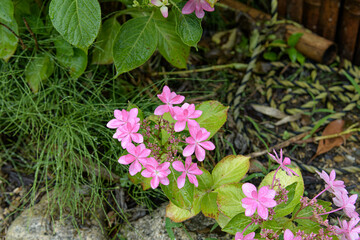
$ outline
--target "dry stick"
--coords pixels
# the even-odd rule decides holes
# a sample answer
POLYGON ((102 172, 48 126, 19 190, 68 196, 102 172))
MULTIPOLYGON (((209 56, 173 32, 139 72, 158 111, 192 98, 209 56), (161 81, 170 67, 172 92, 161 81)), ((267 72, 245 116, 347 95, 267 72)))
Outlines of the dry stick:
POLYGON ((23 20, 24 22, 26 27, 30 33, 33 38, 35 42, 36 50, 39 50, 39 47, 37 39, 35 35, 28 24, 28 23, 24 17, 23 16, 23 20))
POLYGON ((227 68, 234 68, 238 70, 244 70, 247 68, 247 64, 239 63, 229 63, 231 64, 227 64, 214 66, 198 69, 190 70, 179 71, 167 72, 157 72, 152 74, 152 76, 171 75, 183 74, 187 74, 201 72, 212 71, 217 70, 221 70, 227 68))
POLYGON ((5 24, 0 22, 0 26, 1 25, 8 29, 11 33, 17 37, 20 42, 21 45, 23 50, 25 50, 27 48, 25 44, 23 42, 21 38, 9 27, 5 24))

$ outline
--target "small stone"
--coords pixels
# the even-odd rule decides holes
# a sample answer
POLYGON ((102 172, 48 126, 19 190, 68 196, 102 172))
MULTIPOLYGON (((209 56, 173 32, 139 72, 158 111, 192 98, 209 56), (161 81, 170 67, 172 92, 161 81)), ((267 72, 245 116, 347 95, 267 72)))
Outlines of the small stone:
POLYGON ((345 160, 344 156, 338 155, 334 157, 334 161, 338 163, 340 163, 344 161, 345 160))
POLYGON ((355 163, 356 158, 350 155, 347 155, 345 156, 348 161, 352 163, 355 163))

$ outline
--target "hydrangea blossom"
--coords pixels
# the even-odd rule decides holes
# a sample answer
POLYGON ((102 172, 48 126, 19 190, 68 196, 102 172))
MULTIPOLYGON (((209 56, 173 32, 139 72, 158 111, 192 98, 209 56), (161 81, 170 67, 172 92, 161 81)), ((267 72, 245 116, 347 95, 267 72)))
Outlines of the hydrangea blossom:
POLYGON ((344 211, 346 215, 350 217, 350 218, 359 216, 357 212, 355 210, 355 206, 356 200, 358 196, 359 195, 355 194, 349 197, 347 193, 343 193, 343 192, 341 193, 337 193, 335 198, 333 198, 333 200, 334 204, 344 211))
POLYGON ((142 143, 143 141, 143 137, 140 133, 136 133, 138 132, 140 128, 140 124, 133 122, 128 122, 128 123, 121 127, 116 130, 116 132, 113 136, 113 138, 115 138, 121 141, 121 145, 125 150, 129 144, 133 141, 137 143, 142 143))
POLYGON ((177 121, 174 128, 176 132, 180 132, 184 130, 186 126, 186 123, 188 123, 188 126, 193 126, 197 125, 197 123, 194 119, 195 119, 201 116, 202 112, 203 111, 198 110, 195 110, 195 105, 193 104, 184 103, 181 108, 179 107, 175 107, 173 108, 174 112, 174 119, 177 120, 177 121))
POLYGON ((253 184, 249 183, 246 183, 242 185, 242 188, 243 192, 246 196, 247 197, 242 199, 242 205, 245 209, 245 215, 248 216, 252 216, 255 212, 257 210, 259 216, 264 219, 266 220, 268 217, 268 212, 269 214, 268 208, 271 208, 276 206, 276 202, 274 199, 276 193, 275 190, 270 189, 269 186, 264 186, 260 188, 258 193, 256 188, 253 184))
POLYGON ((190 144, 188 145, 187 145, 183 151, 183 156, 187 157, 191 156, 195 151, 196 158, 200 161, 203 161, 205 158, 205 150, 203 149, 210 150, 214 150, 215 146, 212 142, 208 141, 204 141, 209 138, 210 134, 206 129, 202 128, 197 124, 197 125, 189 127, 189 130, 191 137, 186 138, 186 143, 190 144))
POLYGON ((140 146, 135 147, 135 145, 131 143, 126 147, 129 154, 120 157, 118 161, 121 164, 128 164, 132 163, 129 168, 129 171, 130 175, 134 176, 134 175, 142 170, 142 165, 146 164, 148 160, 148 156, 150 155, 151 151, 152 150, 145 148, 147 147, 143 144, 138 145, 140 146))
POLYGON ((288 167, 286 166, 291 164, 291 162, 290 158, 286 157, 283 160, 283 153, 281 148, 280 153, 280 158, 277 154, 275 150, 274 151, 275 156, 272 154, 268 153, 272 159, 276 161, 285 172, 290 176, 294 175, 299 176, 295 171, 288 167))
POLYGON ((134 123, 138 123, 140 120, 141 119, 137 117, 138 113, 138 109, 136 108, 134 108, 129 111, 129 112, 124 109, 121 110, 121 111, 117 109, 114 111, 114 115, 115 119, 110 120, 107 124, 107 127, 112 129, 116 129, 125 125, 129 122, 134 123))
POLYGON ((321 172, 323 173, 320 173, 316 171, 319 175, 325 182, 326 183, 325 188, 334 194, 337 194, 339 191, 339 194, 343 193, 347 193, 347 190, 345 189, 345 185, 343 181, 337 180, 335 180, 336 176, 336 174, 335 170, 333 170, 330 172, 330 176, 324 171, 321 172))
POLYGON ((348 222, 345 220, 344 219, 341 223, 339 219, 339 226, 341 227, 335 226, 337 234, 341 235, 341 240, 359 240, 360 226, 355 226, 359 223, 360 219, 358 218, 353 218, 348 222))
POLYGON ((190 14, 195 11, 196 16, 199 18, 203 18, 205 14, 204 10, 210 12, 214 11, 214 10, 206 0, 189 0, 185 5, 182 10, 182 14, 190 14))
POLYGON ((151 3, 156 6, 161 8, 160 9, 160 10, 164 18, 167 18, 168 16, 168 9, 167 4, 168 6, 168 0, 162 0, 164 1, 158 0, 151 0, 151 3))
POLYGON ((189 181, 195 185, 197 187, 198 187, 198 183, 197 179, 195 175, 201 175, 202 173, 202 171, 197 167, 197 163, 192 163, 192 161, 191 157, 187 157, 185 163, 185 167, 182 161, 176 161, 172 163, 173 168, 177 171, 182 172, 181 176, 177 179, 177 184, 179 189, 180 189, 184 186, 186 178, 187 175, 189 180, 189 181))
POLYGON ((255 232, 250 233, 244 236, 243 233, 239 232, 237 232, 235 236, 235 240, 258 240, 254 238, 255 236, 255 232))
POLYGON ((166 177, 172 172, 169 170, 170 164, 169 162, 165 162, 161 164, 160 164, 156 161, 150 161, 152 162, 148 162, 145 166, 146 169, 141 172, 141 175, 147 178, 152 178, 150 182, 151 187, 154 189, 158 187, 159 183, 159 182, 164 185, 168 185, 170 180, 166 177))
POLYGON ((286 229, 284 233, 284 240, 301 240, 301 236, 298 236, 294 237, 294 234, 288 229, 286 229))
POLYGON ((154 112, 155 115, 162 115, 167 112, 170 112, 172 116, 173 114, 173 104, 179 104, 183 102, 185 98, 184 96, 178 95, 174 92, 171 92, 171 91, 168 86, 164 86, 163 91, 161 94, 157 95, 160 100, 165 104, 157 107, 154 112))

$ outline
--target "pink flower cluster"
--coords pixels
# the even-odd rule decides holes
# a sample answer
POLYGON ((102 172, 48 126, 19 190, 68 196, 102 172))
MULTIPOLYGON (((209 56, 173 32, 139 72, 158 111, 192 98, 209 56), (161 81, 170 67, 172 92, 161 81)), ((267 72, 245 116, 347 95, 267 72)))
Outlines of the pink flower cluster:
MULTIPOLYGON (((165 85, 162 93, 157 96, 164 104, 157 107, 154 112, 155 115, 162 115, 168 112, 176 122, 173 126, 167 122, 167 126, 160 126, 164 121, 161 116, 159 124, 152 129, 160 135, 162 129, 167 130, 170 135, 171 131, 168 129, 172 127, 175 134, 184 131, 188 126, 190 136, 185 139, 186 146, 181 154, 186 158, 185 165, 178 156, 179 161, 173 161, 175 156, 168 157, 167 159, 163 159, 161 155, 176 154, 178 150, 170 151, 172 147, 171 145, 166 148, 170 152, 160 154, 161 148, 155 143, 148 142, 149 149, 146 147, 143 135, 138 132, 140 128, 140 119, 137 117, 138 113, 138 109, 134 108, 129 111, 123 110, 115 110, 114 115, 115 119, 110 120, 107 125, 108 128, 117 129, 113 137, 119 140, 123 148, 127 150, 128 154, 120 157, 118 163, 126 165, 130 164, 129 173, 133 176, 138 173, 147 178, 152 178, 150 182, 151 187, 155 189, 159 184, 168 185, 169 183, 168 175, 171 173, 170 166, 172 162, 172 168, 181 173, 177 180, 178 188, 182 188, 185 184, 187 176, 190 182, 197 187, 198 183, 196 175, 201 175, 202 171, 198 168, 197 163, 192 163, 192 156, 195 152, 195 157, 200 161, 204 160, 206 155, 205 150, 215 150, 215 145, 206 139, 210 138, 210 133, 206 129, 200 127, 199 123, 194 120, 198 118, 202 115, 202 111, 196 110, 194 104, 184 103, 181 107, 173 105, 182 103, 186 98, 173 92, 165 85), (136 147, 132 142, 140 144, 136 147)), ((152 130, 149 125, 144 124, 145 136, 149 139, 156 137, 151 135, 152 130)), ((176 141, 181 141, 171 135, 170 144, 174 145, 176 141)))

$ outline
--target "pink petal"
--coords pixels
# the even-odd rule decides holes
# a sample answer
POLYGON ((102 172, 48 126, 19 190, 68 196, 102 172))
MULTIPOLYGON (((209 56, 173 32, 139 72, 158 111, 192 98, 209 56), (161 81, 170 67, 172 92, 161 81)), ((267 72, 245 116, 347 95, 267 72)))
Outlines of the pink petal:
POLYGON ((243 205, 245 205, 249 206, 254 204, 255 202, 256 204, 256 200, 255 200, 251 198, 245 197, 247 198, 243 198, 241 201, 243 205))
POLYGON ((201 5, 202 9, 206 10, 206 11, 210 12, 214 11, 214 8, 211 7, 209 3, 204 0, 200 0, 201 5))
POLYGON ((291 162, 290 158, 286 157, 285 158, 283 161, 283 165, 290 165, 291 163, 291 162))
POLYGON ((193 137, 195 140, 197 135, 197 134, 200 129, 200 127, 198 124, 196 125, 187 126, 189 127, 189 132, 192 138, 193 137))
POLYGON ((187 122, 189 127, 195 126, 200 124, 197 123, 197 121, 190 119, 188 119, 187 122))
POLYGON ((177 96, 173 98, 170 102, 172 104, 178 104, 182 103, 185 99, 185 97, 181 95, 177 95, 177 96))
POLYGON ((194 153, 195 149, 195 144, 191 144, 187 146, 186 146, 184 150, 183 151, 183 156, 187 157, 192 155, 194 153))
POLYGON ((178 177, 177 181, 177 185, 180 190, 183 186, 184 186, 186 178, 186 172, 184 172, 178 177))
POLYGON ((144 151, 143 149, 138 157, 143 158, 144 158, 150 155, 151 154, 151 150, 149 149, 144 149, 144 151))
POLYGON ((143 141, 143 136, 141 134, 137 133, 133 133, 131 134, 131 138, 134 142, 138 143, 142 143, 143 141))
POLYGON ((163 3, 159 0, 151 0, 151 3, 156 6, 159 7, 163 5, 163 3))
POLYGON ((264 186, 260 188, 258 192, 259 198, 262 197, 266 197, 268 193, 268 191, 270 195, 274 194, 275 197, 275 192, 273 189, 272 192, 269 188, 269 186, 264 186))
POLYGON ((177 171, 179 172, 183 172, 185 171, 184 164, 180 161, 174 161, 172 164, 173 168, 177 171))
MULTIPOLYGON (((207 129, 202 128, 201 129, 201 133, 197 139, 197 140, 202 142, 203 141, 207 140, 209 138, 210 134, 211 133, 206 130, 207 129)), ((199 132, 198 133, 199 135, 199 132)))
POLYGON ((129 172, 131 176, 133 176, 137 173, 141 171, 142 167, 140 163, 138 161, 134 161, 130 166, 129 168, 129 172))
POLYGON ((114 129, 115 129, 125 124, 121 121, 117 119, 113 119, 109 121, 106 126, 109 128, 114 129))
POLYGON ((201 19, 204 17, 205 13, 201 7, 196 6, 195 13, 198 18, 201 19))
POLYGON ((244 183, 242 186, 243 193, 247 196, 247 197, 252 198, 252 193, 253 191, 257 191, 256 187, 253 184, 249 183, 244 183))
POLYGON ((180 132, 184 130, 186 126, 186 120, 182 121, 178 121, 176 122, 174 127, 175 131, 176 132, 180 132))
POLYGON ((123 120, 122 117, 122 111, 121 111, 117 109, 114 111, 114 117, 119 120, 123 120))
POLYGON ((190 183, 193 183, 197 188, 198 186, 198 181, 196 177, 197 176, 195 176, 191 174, 187 174, 188 178, 190 183))
POLYGON ((162 172, 163 171, 167 170, 170 166, 170 163, 169 162, 165 162, 161 164, 160 164, 158 168, 157 169, 157 170, 162 172))
POLYGON ((142 171, 141 174, 143 177, 149 178, 152 176, 152 172, 150 172, 150 171, 146 169, 142 171))
POLYGON ((209 150, 213 150, 215 149, 215 145, 211 142, 209 141, 205 141, 207 142, 202 142, 198 144, 204 148, 204 149, 209 150))
POLYGON ((257 203, 256 203, 252 205, 251 205, 244 207, 244 205, 241 205, 246 209, 245 211, 245 215, 248 216, 252 216, 255 212, 257 207, 257 203))
POLYGON ((186 137, 186 141, 185 139, 186 143, 191 144, 195 144, 196 142, 194 138, 192 137, 188 137, 187 139, 186 137))
POLYGON ((199 161, 203 161, 205 158, 205 151, 202 147, 197 145, 195 148, 195 153, 196 157, 199 161))
POLYGON ((186 157, 185 164, 185 169, 187 169, 188 170, 192 163, 192 159, 190 155, 189 157, 186 157))
POLYGON ((131 143, 130 136, 128 135, 124 137, 121 141, 121 145, 123 149, 127 149, 125 148, 131 143))
POLYGON ((177 106, 175 106, 174 108, 173 106, 174 115, 174 119, 176 120, 180 120, 184 119, 183 114, 183 109, 177 106))
POLYGON ((166 177, 162 178, 159 178, 159 179, 161 183, 161 184, 165 185, 169 185, 169 179, 166 177))
POLYGON ((160 10, 164 18, 167 18, 168 16, 168 9, 165 5, 161 7, 160 10))
POLYGON ((204 173, 197 167, 197 163, 193 163, 195 164, 192 164, 188 170, 188 173, 195 175, 201 175, 204 173))
POLYGON ((159 179, 157 175, 155 175, 150 182, 151 187, 154 189, 156 189, 158 187, 159 183, 159 179))
POLYGON ((260 198, 259 201, 264 207, 271 208, 276 206, 277 205, 276 201, 270 198, 260 198))
POLYGON ((198 110, 195 110, 195 112, 189 116, 189 118, 193 118, 194 119, 200 117, 202 115, 202 111, 198 110))
POLYGON ((196 1, 194 0, 189 0, 185 5, 182 10, 182 14, 190 14, 195 11, 196 1))
POLYGON ((255 234, 255 232, 254 232, 247 234, 244 238, 244 240, 254 240, 255 234))
POLYGON ((260 217, 266 220, 268 217, 268 209, 260 204, 258 204, 257 209, 258 213, 260 217))
POLYGON ((169 106, 167 105, 161 105, 157 107, 154 112, 155 115, 162 115, 167 112, 169 112, 169 106))
POLYGON ((294 234, 288 229, 286 229, 284 233, 284 240, 292 240, 294 238, 294 234))
POLYGON ((129 154, 128 154, 124 156, 121 156, 118 161, 121 165, 122 164, 126 165, 132 162, 136 159, 133 155, 129 154))
POLYGON ((130 143, 130 145, 129 143, 126 149, 128 152, 134 156, 137 156, 136 148, 137 149, 134 144, 130 143))

